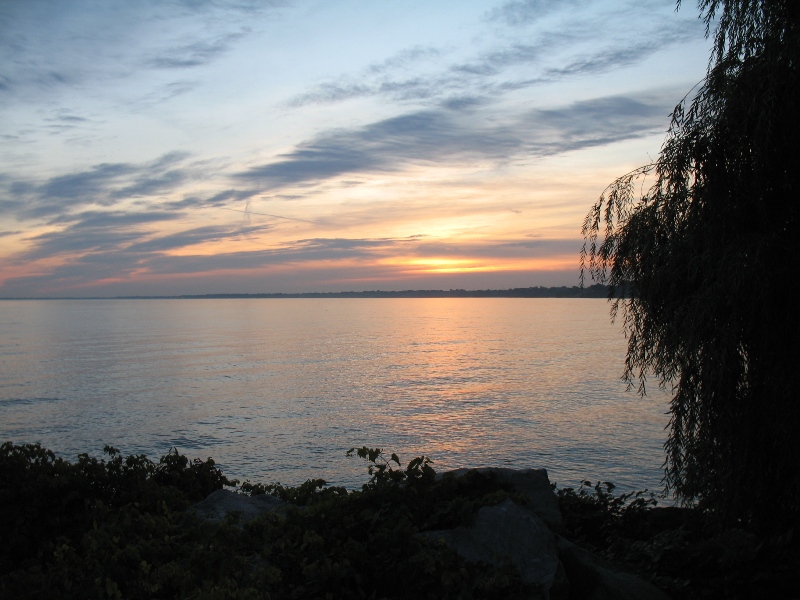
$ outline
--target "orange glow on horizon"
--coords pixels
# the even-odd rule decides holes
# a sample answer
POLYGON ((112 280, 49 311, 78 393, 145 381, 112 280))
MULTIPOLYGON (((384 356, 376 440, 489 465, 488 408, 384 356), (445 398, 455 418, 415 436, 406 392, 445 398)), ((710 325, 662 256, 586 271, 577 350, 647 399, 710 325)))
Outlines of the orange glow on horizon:
POLYGON ((558 256, 536 259, 480 259, 437 257, 424 258, 400 257, 381 260, 377 263, 392 268, 398 268, 400 273, 407 274, 436 274, 478 272, 513 271, 549 271, 569 269, 575 266, 576 261, 574 256, 558 256))
POLYGON ((399 263, 391 261, 388 263, 400 266, 410 266, 414 271, 426 273, 453 273, 473 271, 492 271, 497 269, 493 265, 476 264, 472 261, 467 259, 439 258, 426 258, 424 259, 412 259, 399 263))

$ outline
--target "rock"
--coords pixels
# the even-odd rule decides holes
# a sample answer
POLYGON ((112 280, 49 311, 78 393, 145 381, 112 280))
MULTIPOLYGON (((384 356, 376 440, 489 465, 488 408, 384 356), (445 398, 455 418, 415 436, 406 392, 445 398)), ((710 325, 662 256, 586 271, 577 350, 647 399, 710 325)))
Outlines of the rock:
POLYGON ((544 598, 567 598, 566 581, 559 563, 554 535, 537 515, 508 499, 497 505, 484 507, 479 510, 474 524, 468 527, 462 526, 449 530, 427 532, 422 535, 429 539, 440 540, 468 561, 477 563, 481 561, 497 566, 501 566, 510 563, 518 569, 524 582, 539 589, 544 598))
POLYGON ((501 482, 513 486, 515 491, 524 495, 528 502, 526 507, 538 515, 548 526, 552 530, 557 532, 561 530, 562 520, 557 498, 550 483, 546 469, 519 469, 488 467, 472 469, 463 468, 444 473, 442 477, 463 475, 473 470, 483 474, 491 474, 498 478, 501 482))
POLYGON ((284 515, 288 506, 285 502, 273 496, 263 494, 254 496, 241 495, 228 490, 221 489, 214 492, 200 502, 193 505, 190 510, 202 518, 211 522, 219 523, 223 521, 229 513, 236 512, 240 514, 241 523, 246 523, 268 512, 273 512, 284 515))
POLYGON ((757 536, 740 529, 730 529, 713 538, 699 543, 692 549, 691 554, 708 562, 714 562, 718 565, 749 561, 755 556, 759 541, 757 536))
MULTIPOLYGON (((481 507, 472 526, 426 532, 419 535, 432 540, 439 540, 471 563, 483 562, 496 566, 513 565, 519 572, 523 581, 535 589, 534 599, 565 600, 570 597, 585 600, 670 600, 664 592, 633 574, 626 572, 555 534, 561 528, 561 513, 545 469, 478 468, 476 472, 493 475, 526 498, 525 506, 520 506, 509 498, 496 505, 481 507)), ((289 504, 270 495, 246 496, 226 490, 218 490, 189 509, 199 516, 211 522, 222 522, 230 512, 240 513, 240 523, 246 523, 266 513, 286 514, 289 504)), ((728 538, 717 540, 710 547, 732 547, 739 551, 752 542, 744 532, 736 532, 728 538)), ((470 469, 458 469, 436 477, 457 477, 468 473, 470 469)), ((658 518, 672 519, 682 517, 677 511, 659 513, 658 518)))
POLYGON ((560 559, 564 566, 571 590, 580 593, 574 595, 584 600, 669 600, 669 596, 658 588, 635 575, 622 571, 586 550, 557 535, 556 539, 560 559))
MULTIPOLYGON (((513 491, 525 495, 527 502, 525 508, 516 505, 510 499, 496 506, 483 507, 479 512, 475 523, 471 528, 461 527, 449 531, 429 532, 428 536, 440 539, 466 559, 475 562, 482 560, 492 564, 501 564, 507 559, 520 570, 523 580, 540 588, 544 596, 552 599, 572 597, 588 600, 670 600, 664 592, 635 575, 623 571, 563 538, 552 533, 560 531, 562 520, 557 498, 552 489, 545 469, 478 468, 478 472, 492 474, 513 487, 513 491)), ((459 476, 468 473, 470 469, 457 469, 441 476, 459 476)))

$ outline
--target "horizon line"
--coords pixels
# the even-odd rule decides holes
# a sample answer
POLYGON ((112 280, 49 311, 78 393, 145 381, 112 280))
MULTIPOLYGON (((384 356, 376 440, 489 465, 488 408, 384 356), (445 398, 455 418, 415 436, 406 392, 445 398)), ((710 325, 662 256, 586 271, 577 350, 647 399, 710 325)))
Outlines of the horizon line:
POLYGON ((382 290, 353 291, 311 292, 217 293, 197 294, 162 295, 76 296, 0 297, 2 301, 21 300, 108 300, 159 299, 240 299, 255 298, 375 298, 400 297, 404 298, 455 297, 473 297, 586 298, 608 297, 608 286, 603 284, 594 284, 588 287, 580 286, 536 286, 520 288, 472 290, 454 289, 402 290, 398 291, 382 290))

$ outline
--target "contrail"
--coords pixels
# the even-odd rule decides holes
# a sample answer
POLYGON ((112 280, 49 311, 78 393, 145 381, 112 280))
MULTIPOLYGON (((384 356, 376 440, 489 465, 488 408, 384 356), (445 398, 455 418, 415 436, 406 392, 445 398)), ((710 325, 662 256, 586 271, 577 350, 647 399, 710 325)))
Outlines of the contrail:
POLYGON ((314 224, 314 222, 312 221, 299 218, 289 217, 265 213, 255 212, 254 211, 237 209, 224 207, 216 207, 221 209, 226 210, 248 214, 264 216, 286 220, 293 221, 297 221, 309 223, 314 224))

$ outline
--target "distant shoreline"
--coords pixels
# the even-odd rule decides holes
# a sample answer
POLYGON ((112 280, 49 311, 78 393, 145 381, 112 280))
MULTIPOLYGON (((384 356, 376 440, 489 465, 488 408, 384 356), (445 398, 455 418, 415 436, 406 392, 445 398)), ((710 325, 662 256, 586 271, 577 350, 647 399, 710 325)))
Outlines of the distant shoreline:
POLYGON ((597 284, 584 288, 576 286, 514 288, 503 290, 467 290, 461 289, 439 290, 366 291, 280 293, 223 293, 213 294, 152 296, 148 295, 103 297, 99 296, 87 297, 22 297, 18 298, 2 297, 0 300, 132 300, 175 299, 276 299, 285 298, 289 299, 306 298, 608 298, 608 286, 597 284))

